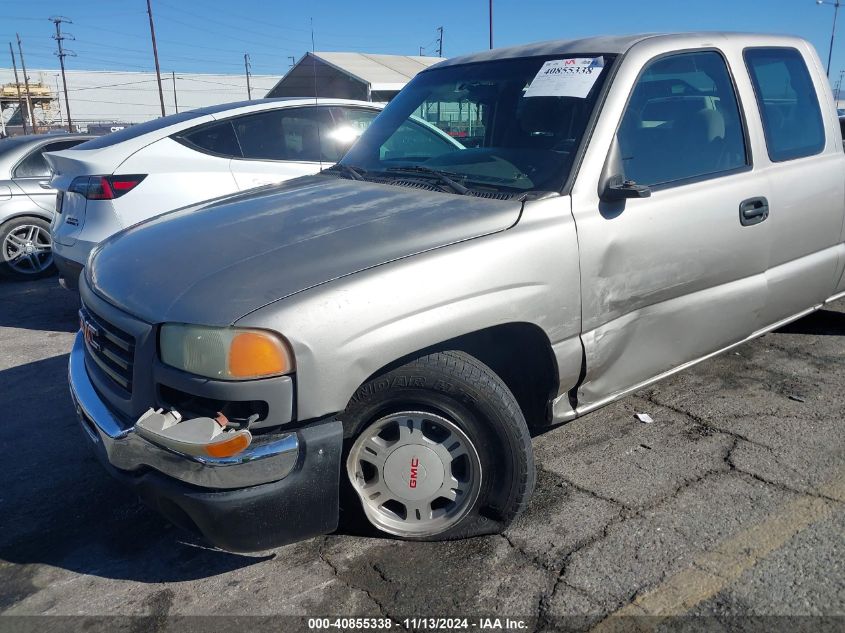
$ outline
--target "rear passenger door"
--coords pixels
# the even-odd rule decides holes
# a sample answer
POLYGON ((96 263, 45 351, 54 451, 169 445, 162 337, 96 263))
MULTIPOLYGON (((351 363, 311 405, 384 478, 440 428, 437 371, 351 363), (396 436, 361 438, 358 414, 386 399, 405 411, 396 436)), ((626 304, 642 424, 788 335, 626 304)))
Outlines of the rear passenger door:
POLYGON ((770 324, 791 317, 822 302, 835 292, 835 275, 843 256, 842 231, 845 206, 845 158, 831 106, 826 106, 827 117, 823 116, 820 97, 813 83, 826 81, 821 69, 807 53, 794 48, 745 48, 744 57, 754 89, 757 108, 764 133, 767 152, 758 160, 766 170, 771 193, 769 225, 772 243, 767 279, 769 290, 766 317, 770 324))
POLYGON ((722 53, 713 49, 661 55, 645 63, 628 60, 642 70, 634 82, 614 137, 620 153, 623 178, 650 187, 651 197, 605 202, 598 198, 600 162, 608 156, 608 145, 598 148, 590 170, 583 168, 573 191, 573 211, 578 231, 582 284, 582 336, 586 357, 587 374, 579 390, 579 409, 587 408, 747 337, 761 327, 767 293, 765 276, 769 250, 769 225, 762 215, 744 223, 739 209, 745 200, 765 200, 769 195, 767 178, 753 166, 747 130, 732 76, 722 53))

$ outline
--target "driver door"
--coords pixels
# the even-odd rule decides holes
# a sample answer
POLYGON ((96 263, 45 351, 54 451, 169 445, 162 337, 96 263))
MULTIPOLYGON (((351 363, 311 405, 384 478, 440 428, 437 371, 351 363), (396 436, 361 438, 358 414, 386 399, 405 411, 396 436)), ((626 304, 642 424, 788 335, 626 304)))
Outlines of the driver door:
POLYGON ((747 225, 741 218, 741 206, 745 201, 770 197, 768 180, 753 168, 747 133, 730 73, 721 52, 706 50, 660 57, 646 65, 636 82, 614 139, 621 155, 623 178, 650 187, 651 196, 608 202, 598 199, 598 181, 578 182, 573 193, 573 211, 578 231, 582 284, 582 333, 587 372, 578 394, 579 410, 587 410, 689 363, 744 339, 765 325, 766 271, 771 237, 770 224, 763 215, 747 225))

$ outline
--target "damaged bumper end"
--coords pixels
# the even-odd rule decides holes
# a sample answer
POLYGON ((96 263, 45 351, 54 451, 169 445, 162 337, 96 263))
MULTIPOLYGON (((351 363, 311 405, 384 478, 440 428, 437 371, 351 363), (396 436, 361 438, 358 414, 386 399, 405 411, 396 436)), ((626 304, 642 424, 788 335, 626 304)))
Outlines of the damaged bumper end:
POLYGON ((201 533, 214 545, 232 551, 255 551, 334 531, 338 521, 338 492, 342 443, 342 425, 337 421, 316 422, 288 432, 257 435, 245 449, 229 457, 193 455, 170 449, 153 442, 134 426, 127 429, 111 411, 95 389, 87 373, 84 340, 78 333, 69 360, 70 391, 81 424, 99 459, 111 474, 137 491, 145 501, 176 524, 201 533))

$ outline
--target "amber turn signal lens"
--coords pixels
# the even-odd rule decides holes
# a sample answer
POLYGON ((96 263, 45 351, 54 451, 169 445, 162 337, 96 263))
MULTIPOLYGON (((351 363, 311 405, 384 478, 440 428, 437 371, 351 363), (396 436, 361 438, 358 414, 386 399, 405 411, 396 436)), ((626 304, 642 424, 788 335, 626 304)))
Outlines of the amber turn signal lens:
POLYGON ((206 453, 211 457, 220 458, 231 457, 244 450, 250 445, 252 437, 248 431, 239 431, 227 439, 209 444, 204 447, 206 453))
POLYGON ((292 371, 292 362, 283 342, 271 334, 251 331, 236 334, 232 340, 229 351, 229 375, 235 378, 254 378, 258 377, 284 374, 292 371))

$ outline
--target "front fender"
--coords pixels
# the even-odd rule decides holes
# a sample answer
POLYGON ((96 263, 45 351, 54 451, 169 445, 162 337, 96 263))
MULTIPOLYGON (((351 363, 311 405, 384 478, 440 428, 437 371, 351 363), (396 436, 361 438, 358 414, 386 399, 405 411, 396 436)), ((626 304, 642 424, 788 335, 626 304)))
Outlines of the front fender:
POLYGON ((577 241, 568 198, 560 197, 528 203, 519 224, 506 231, 470 240, 376 267, 297 294, 239 319, 238 326, 267 328, 280 332, 291 342, 297 362, 297 419, 304 420, 340 412, 361 384, 390 363, 455 337, 506 323, 531 323, 543 330, 553 346, 562 341, 577 339, 580 332, 580 294, 577 241))

